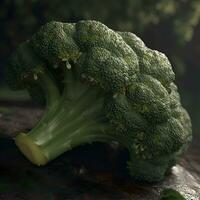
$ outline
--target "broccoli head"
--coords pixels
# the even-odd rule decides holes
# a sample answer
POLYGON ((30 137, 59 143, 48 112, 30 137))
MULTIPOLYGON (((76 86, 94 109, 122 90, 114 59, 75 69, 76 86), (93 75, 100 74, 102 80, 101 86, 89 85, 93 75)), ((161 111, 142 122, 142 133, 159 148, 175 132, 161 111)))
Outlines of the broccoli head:
POLYGON ((88 20, 74 24, 57 22, 47 23, 29 40, 20 45, 11 57, 7 72, 7 77, 11 88, 18 89, 27 88, 34 98, 43 98, 46 102, 46 110, 38 125, 28 133, 19 133, 15 138, 16 144, 26 157, 33 163, 37 165, 44 165, 70 149, 80 145, 97 141, 104 142, 116 141, 128 149, 130 159, 127 164, 131 175, 135 180, 141 181, 154 182, 162 180, 167 171, 174 165, 178 157, 187 147, 192 138, 190 118, 185 109, 181 106, 180 99, 174 80, 175 76, 170 63, 166 56, 158 51, 149 49, 135 34, 127 32, 116 32, 99 22, 88 20))

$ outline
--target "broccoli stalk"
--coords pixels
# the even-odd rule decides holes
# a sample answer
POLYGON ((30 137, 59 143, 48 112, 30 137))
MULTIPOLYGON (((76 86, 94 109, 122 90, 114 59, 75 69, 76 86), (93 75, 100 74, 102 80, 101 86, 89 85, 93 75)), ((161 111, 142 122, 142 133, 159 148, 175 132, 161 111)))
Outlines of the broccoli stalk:
POLYGON ((44 165, 51 160, 57 157, 64 152, 69 150, 79 145, 96 141, 109 141, 112 137, 104 133, 108 128, 103 121, 103 117, 101 112, 103 105, 103 98, 101 98, 101 92, 93 87, 81 84, 75 77, 71 68, 66 74, 64 80, 65 84, 63 94, 60 93, 53 79, 49 76, 47 72, 37 75, 37 81, 43 89, 46 95, 46 100, 47 104, 46 111, 38 125, 27 134, 22 133, 17 135, 15 141, 18 147, 31 162, 37 165, 44 165))
POLYGON ((72 24, 56 22, 51 22, 45 25, 28 41, 22 44, 11 57, 7 76, 10 86, 15 89, 27 88, 34 99, 46 99, 46 110, 38 125, 27 134, 21 133, 16 136, 15 140, 18 147, 30 161, 37 165, 43 165, 59 156, 64 152, 83 144, 98 141, 104 142, 117 141, 129 150, 130 157, 128 167, 133 178, 140 181, 154 182, 162 180, 167 172, 175 163, 180 154, 186 149, 192 138, 190 117, 181 104, 177 88, 174 83, 174 75, 171 64, 165 55, 157 51, 149 49, 135 34, 123 32, 115 32, 99 22, 87 20, 72 24))

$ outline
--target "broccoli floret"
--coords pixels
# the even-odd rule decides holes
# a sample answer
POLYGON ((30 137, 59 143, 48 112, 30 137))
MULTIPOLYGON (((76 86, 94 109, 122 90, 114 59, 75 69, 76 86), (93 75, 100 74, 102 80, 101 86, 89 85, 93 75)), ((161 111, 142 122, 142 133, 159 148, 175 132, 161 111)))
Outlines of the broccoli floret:
POLYGON ((170 63, 165 55, 157 51, 149 49, 137 36, 131 33, 116 32, 99 22, 87 20, 74 24, 55 22, 51 22, 45 25, 28 41, 19 46, 11 58, 8 68, 8 80, 12 88, 17 89, 26 88, 38 98, 46 98, 46 111, 37 126, 28 133, 21 133, 16 136, 15 141, 18 147, 31 162, 37 165, 43 165, 76 146, 97 141, 104 142, 116 141, 123 145, 130 152, 130 159, 127 164, 131 174, 135 180, 153 182, 162 180, 167 171, 175 164, 178 157, 186 148, 191 140, 191 124, 189 116, 181 105, 177 88, 173 82, 175 77, 170 63))

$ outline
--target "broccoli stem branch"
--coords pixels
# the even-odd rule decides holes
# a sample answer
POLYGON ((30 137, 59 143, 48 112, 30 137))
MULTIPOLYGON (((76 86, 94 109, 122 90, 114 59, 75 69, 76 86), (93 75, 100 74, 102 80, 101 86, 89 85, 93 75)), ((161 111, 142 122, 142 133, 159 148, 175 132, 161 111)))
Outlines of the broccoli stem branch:
MULTIPOLYGON (((61 96, 59 90, 56 85, 55 82, 51 76, 46 70, 45 73, 43 73, 39 74, 37 82, 37 84, 39 84, 43 90, 46 98, 46 109, 44 114, 42 118, 34 129, 38 129, 42 128, 46 121, 48 121, 54 114, 56 107, 57 104, 59 103, 60 97, 61 96)), ((31 136, 34 136, 34 132, 33 134, 32 131, 29 133, 32 133, 31 136)))
POLYGON ((20 133, 15 139, 15 141, 18 147, 31 162, 37 165, 45 165, 46 163, 62 154, 63 152, 67 151, 76 146, 97 141, 105 141, 112 140, 112 137, 106 134, 107 125, 104 125, 102 113, 103 100, 98 89, 90 87, 84 84, 83 84, 74 77, 72 70, 71 70, 66 73, 65 80, 65 89, 62 95, 60 95, 54 82, 50 76, 46 73, 40 77, 40 82, 46 94, 47 100, 47 106, 45 114, 37 126, 27 134, 20 133))

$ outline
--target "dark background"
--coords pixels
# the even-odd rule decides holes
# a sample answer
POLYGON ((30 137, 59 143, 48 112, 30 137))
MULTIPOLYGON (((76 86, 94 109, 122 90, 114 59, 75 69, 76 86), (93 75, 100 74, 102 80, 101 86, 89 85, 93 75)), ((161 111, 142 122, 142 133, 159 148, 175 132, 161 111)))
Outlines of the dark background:
POLYGON ((148 47, 159 50, 167 55, 173 66, 176 76, 176 83, 181 94, 183 104, 189 112, 191 116, 193 124, 193 133, 198 136, 200 125, 200 103, 200 68, 199 64, 200 50, 200 0, 162 0, 158 1, 148 0, 83 0, 25 0, 1 0, 0 3, 0 88, 0 98, 17 98, 7 89, 5 81, 5 73, 6 63, 11 53, 19 43, 27 39, 42 25, 49 21, 54 20, 66 22, 75 22, 82 19, 93 19, 98 20, 115 30, 126 31, 130 31, 135 33, 142 38, 148 47))
POLYGON ((76 200, 129 199, 140 199, 138 195, 144 197, 143 199, 158 199, 159 193, 164 187, 180 188, 189 194, 194 194, 200 179, 200 159, 199 155, 200 145, 200 68, 199 64, 200 52, 200 0, 77 0, 0 0, 0 200, 55 200, 72 199, 76 200), (14 92, 9 89, 5 81, 6 77, 5 71, 7 62, 11 54, 20 43, 28 39, 45 23, 54 20, 65 22, 76 22, 83 19, 92 19, 100 21, 115 30, 132 32, 138 35, 145 42, 147 46, 165 53, 171 62, 176 75, 176 80, 184 107, 187 109, 192 119, 194 140, 179 162, 178 174, 171 174, 161 183, 157 185, 137 185, 131 180, 126 167, 128 156, 127 152, 121 147, 114 144, 101 144, 97 143, 78 147, 68 152, 41 168, 36 167, 29 162, 19 151, 11 138, 20 131, 27 132, 33 127, 42 116, 43 108, 39 107, 32 102, 26 91, 14 92), (185 168, 180 172, 180 166, 185 168))

